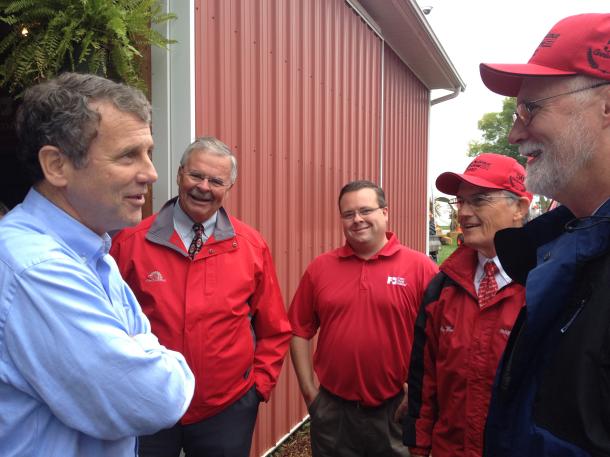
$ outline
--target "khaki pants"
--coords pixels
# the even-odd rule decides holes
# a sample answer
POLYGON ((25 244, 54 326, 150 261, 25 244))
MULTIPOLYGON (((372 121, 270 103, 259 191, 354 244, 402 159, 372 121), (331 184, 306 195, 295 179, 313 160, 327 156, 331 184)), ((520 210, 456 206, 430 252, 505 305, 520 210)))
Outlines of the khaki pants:
POLYGON ((362 407, 355 402, 343 400, 327 391, 322 387, 319 394, 310 405, 309 410, 311 421, 311 441, 313 457, 409 457, 408 449, 402 442, 402 426, 394 421, 394 413, 402 398, 402 392, 378 407, 372 408, 362 407))

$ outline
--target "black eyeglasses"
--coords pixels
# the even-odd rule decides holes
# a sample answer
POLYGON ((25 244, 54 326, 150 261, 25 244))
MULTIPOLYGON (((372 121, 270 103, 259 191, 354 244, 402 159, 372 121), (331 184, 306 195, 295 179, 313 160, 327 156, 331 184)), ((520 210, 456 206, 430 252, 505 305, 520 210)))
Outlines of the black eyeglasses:
POLYGON ((210 187, 217 188, 221 188, 228 187, 230 184, 225 183, 221 178, 204 175, 196 172, 189 171, 189 172, 182 170, 183 174, 189 177, 190 180, 197 184, 201 183, 205 180, 207 180, 210 187))
POLYGON ((513 114, 513 122, 515 122, 518 118, 526 128, 530 124, 534 116, 534 110, 542 107, 537 103, 544 101, 565 95, 568 95, 596 88, 610 84, 610 82, 603 82, 587 87, 581 88, 567 92, 545 97, 529 102, 521 102, 516 106, 516 110, 513 114))
POLYGON ((454 204, 460 209, 467 203, 471 208, 480 208, 488 205, 492 203, 494 199, 498 198, 502 198, 515 199, 515 197, 506 195, 475 194, 469 197, 456 197, 455 199, 449 200, 449 203, 454 204))
POLYGON ((371 208, 366 207, 355 210, 346 211, 340 214, 340 217, 345 220, 353 220, 356 216, 358 213, 361 217, 365 217, 372 214, 375 211, 383 208, 384 207, 371 208))

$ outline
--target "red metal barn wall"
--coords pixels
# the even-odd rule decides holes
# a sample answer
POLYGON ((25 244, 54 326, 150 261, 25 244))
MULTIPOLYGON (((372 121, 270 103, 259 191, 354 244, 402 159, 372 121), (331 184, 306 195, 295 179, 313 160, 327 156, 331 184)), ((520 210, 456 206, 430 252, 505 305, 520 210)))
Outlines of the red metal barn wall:
MULTIPOLYGON (((382 91, 382 41, 344 0, 197 0, 195 29, 196 81, 196 135, 216 135, 234 149, 239 161, 239 177, 226 205, 230 212, 260 230, 268 242, 274 257, 281 287, 287 307, 308 263, 317 255, 343 243, 336 202, 339 190, 348 181, 359 177, 379 181, 380 162, 382 91)), ((262 455, 307 414, 291 364, 288 357, 270 403, 261 405, 251 456, 262 455)), ((391 173, 391 197, 404 202, 407 198, 401 188, 406 168, 401 162, 383 173, 391 173)), ((394 139, 393 127, 384 131, 394 160, 402 160, 412 140, 404 141, 400 134, 394 139)), ((403 86, 397 82, 393 92, 401 101, 403 86)), ((413 221, 395 222, 396 227, 409 227, 413 221)), ((411 125, 408 120, 400 125, 401 132, 411 125)), ((425 157, 425 150, 414 155, 425 157)), ((386 121, 391 114, 386 107, 386 121)), ((427 128, 419 135, 427 135, 427 128)))
POLYGON ((430 93, 399 58, 389 46, 384 47, 384 118, 383 141, 383 183, 390 210, 389 215, 390 229, 396 233, 403 244, 422 252, 426 252, 427 230, 427 192, 428 128, 430 100, 430 93))

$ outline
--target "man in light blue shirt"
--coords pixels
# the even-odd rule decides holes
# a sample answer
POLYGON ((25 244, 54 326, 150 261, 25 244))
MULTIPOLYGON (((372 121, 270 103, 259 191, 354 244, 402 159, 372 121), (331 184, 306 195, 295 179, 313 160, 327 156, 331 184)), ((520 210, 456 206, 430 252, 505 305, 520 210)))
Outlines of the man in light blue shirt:
POLYGON ((20 158, 32 174, 34 184, 23 202, 0 221, 0 456, 93 457, 137 456, 136 436, 149 434, 174 425, 186 411, 194 391, 194 378, 182 355, 160 345, 138 303, 108 253, 111 242, 107 232, 139 223, 148 185, 158 178, 150 158, 153 146, 150 130, 150 105, 140 91, 96 76, 67 74, 27 90, 16 121, 21 147, 20 158))

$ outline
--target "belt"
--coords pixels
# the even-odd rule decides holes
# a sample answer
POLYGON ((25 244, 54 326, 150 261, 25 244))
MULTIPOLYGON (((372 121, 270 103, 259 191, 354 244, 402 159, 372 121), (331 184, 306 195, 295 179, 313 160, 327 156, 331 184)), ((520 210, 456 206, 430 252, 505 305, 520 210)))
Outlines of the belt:
POLYGON ((364 411, 376 411, 385 408, 400 396, 402 395, 402 391, 396 395, 390 398, 383 401, 380 404, 372 406, 371 405, 367 405, 357 400, 351 400, 345 399, 332 393, 322 386, 320 386, 320 390, 324 391, 328 396, 341 403, 347 406, 364 411))

